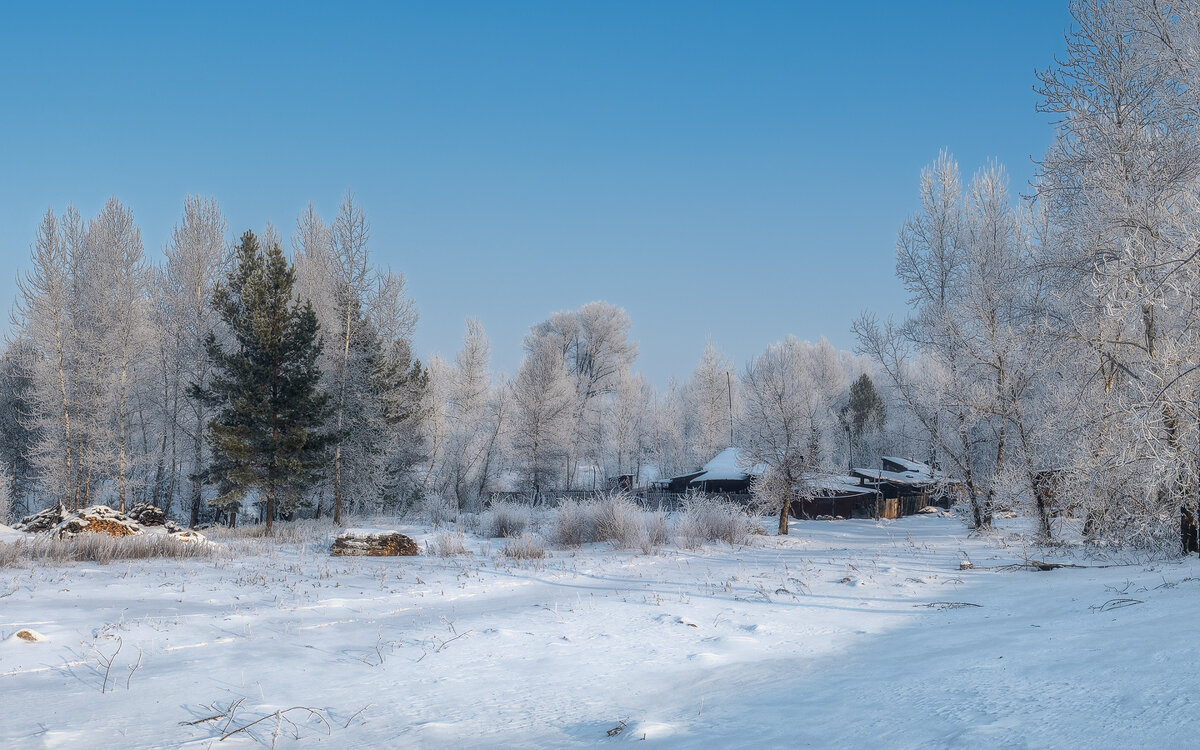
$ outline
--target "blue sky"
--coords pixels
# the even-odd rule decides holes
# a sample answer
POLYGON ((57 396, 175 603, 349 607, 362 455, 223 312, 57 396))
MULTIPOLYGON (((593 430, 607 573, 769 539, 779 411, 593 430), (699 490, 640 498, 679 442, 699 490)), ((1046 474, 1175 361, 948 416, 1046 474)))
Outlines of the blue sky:
POLYGON ((1063 49, 1066 2, 1001 3, 607 2, 100 4, 34 3, 7 7, 0 35, 0 298, 9 303, 42 212, 72 203, 89 216, 114 194, 134 210, 150 255, 158 256, 188 192, 218 197, 234 233, 272 221, 289 238, 297 215, 309 199, 330 219, 344 191, 353 189, 373 222, 373 255, 406 275, 421 313, 417 352, 454 354, 468 315, 481 318, 493 342, 496 367, 513 370, 526 329, 552 312, 602 298, 628 309, 641 350, 638 366, 657 383, 689 374, 709 338, 740 364, 787 333, 853 347, 848 324, 863 308, 901 315, 904 295, 892 276, 895 230, 915 205, 919 169, 948 146, 968 172, 997 157, 1022 191, 1052 133, 1046 116, 1035 113, 1034 74, 1063 49))

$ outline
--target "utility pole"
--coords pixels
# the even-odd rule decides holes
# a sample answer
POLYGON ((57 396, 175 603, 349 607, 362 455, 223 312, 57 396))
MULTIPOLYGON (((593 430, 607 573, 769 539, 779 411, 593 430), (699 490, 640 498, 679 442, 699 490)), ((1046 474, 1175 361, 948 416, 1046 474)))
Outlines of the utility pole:
POLYGON ((732 403, 731 373, 727 370, 727 390, 729 415, 730 441, 729 443, 730 447, 734 447, 734 427, 732 403))

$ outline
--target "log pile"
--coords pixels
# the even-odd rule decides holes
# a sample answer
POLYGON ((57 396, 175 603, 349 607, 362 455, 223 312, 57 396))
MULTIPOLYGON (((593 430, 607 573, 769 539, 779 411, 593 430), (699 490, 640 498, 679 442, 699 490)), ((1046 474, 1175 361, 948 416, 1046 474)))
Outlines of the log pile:
POLYGON ((330 554, 336 556, 413 556, 418 554, 418 547, 414 540, 407 536, 395 531, 365 530, 349 530, 337 536, 332 543, 330 554))
POLYGON ((13 528, 29 533, 52 535, 59 538, 68 538, 87 533, 99 533, 114 537, 120 537, 140 535, 149 529, 160 529, 175 538, 187 541, 203 541, 203 535, 181 527, 167 518, 161 509, 149 504, 135 505, 127 515, 105 505, 95 505, 76 511, 68 511, 61 502, 55 506, 25 517, 13 528))
POLYGON ((142 526, 135 520, 107 506, 96 505, 71 513, 52 529, 50 533, 60 538, 66 538, 85 533, 101 533, 114 537, 132 536, 143 533, 142 526))
POLYGON ((155 526, 163 526, 171 523, 166 517, 165 513, 162 509, 148 503, 140 503, 134 505, 129 511, 127 515, 144 527, 155 526))
POLYGON ((14 529, 30 533, 46 533, 52 530, 67 517, 68 512, 63 504, 60 503, 52 507, 24 517, 21 522, 14 525, 14 529))

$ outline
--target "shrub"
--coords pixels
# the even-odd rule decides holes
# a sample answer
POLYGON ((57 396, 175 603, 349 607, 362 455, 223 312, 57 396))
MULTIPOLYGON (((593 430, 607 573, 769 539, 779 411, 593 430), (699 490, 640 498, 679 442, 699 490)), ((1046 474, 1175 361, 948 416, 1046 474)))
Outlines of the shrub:
POLYGON ((440 557, 447 557, 470 554, 465 546, 465 538, 461 531, 439 533, 427 544, 428 554, 440 557))
POLYGON ((492 538, 500 537, 507 538, 517 537, 522 534, 531 523, 531 515, 529 507, 507 502, 496 502, 480 519, 480 534, 492 538))
POLYGON ((646 535, 644 514, 626 493, 617 492, 584 501, 564 500, 555 511, 551 529, 551 537, 554 542, 566 546, 578 546, 584 543, 607 541, 619 548, 628 548, 641 546, 646 535))
POLYGON ((697 495, 685 499, 683 507, 679 514, 677 530, 681 543, 688 547, 696 547, 706 542, 715 541, 725 542, 732 545, 744 543, 756 524, 756 519, 744 508, 723 499, 697 495))
POLYGON ((594 524, 598 541, 609 541, 619 548, 639 547, 645 533, 643 513, 627 494, 619 492, 598 498, 592 505, 595 520, 594 524))
POLYGON ((437 528, 454 523, 459 515, 455 502, 439 494, 429 494, 423 496, 414 508, 419 519, 426 522, 433 528, 437 528))
POLYGON ((553 541, 557 544, 573 547, 593 541, 595 537, 594 516, 589 503, 576 500, 563 500, 554 512, 550 534, 553 541))
POLYGON ((540 538, 526 532, 518 536, 507 539, 501 551, 502 555, 509 558, 521 560, 530 559, 543 559, 546 555, 545 546, 540 538))
POLYGON ((648 554, 654 549, 670 543, 670 530, 667 513, 660 507, 659 509, 645 515, 645 535, 642 547, 644 553, 648 554))

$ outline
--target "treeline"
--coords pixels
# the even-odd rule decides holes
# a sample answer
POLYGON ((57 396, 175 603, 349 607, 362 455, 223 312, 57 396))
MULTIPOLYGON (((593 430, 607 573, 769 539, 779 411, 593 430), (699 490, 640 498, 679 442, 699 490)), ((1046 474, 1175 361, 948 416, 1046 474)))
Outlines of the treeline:
POLYGON ((410 347, 416 313, 400 275, 376 268, 368 255, 369 226, 349 197, 329 226, 310 207, 297 221, 288 262, 272 227, 231 247, 216 202, 190 198, 159 264, 147 262, 133 218, 115 199, 88 222, 73 210, 45 216, 20 288, 12 337, 0 363, 0 450, 6 494, 19 510, 51 502, 151 502, 196 519, 251 497, 274 504, 270 516, 307 508, 334 515, 422 502, 475 510, 495 490, 603 489, 615 476, 632 475, 637 483, 694 469, 731 443, 765 472, 755 492, 786 521, 786 503, 811 477, 896 454, 930 462, 945 473, 977 528, 989 527, 999 509, 1026 509, 1048 540, 1073 518, 1091 540, 1200 551, 1200 131, 1200 8, 1141 0, 1078 0, 1064 58, 1037 76, 1042 109, 1058 122, 1026 201, 1012 196, 1002 167, 989 164, 965 183, 954 159, 944 153, 921 175, 920 204, 898 233, 896 269, 909 294, 911 313, 904 321, 856 320, 857 355, 787 338, 738 369, 710 345, 688 379, 658 391, 634 370, 637 353, 626 312, 602 301, 553 315, 529 329, 520 366, 510 377, 491 370, 489 342, 479 322, 469 320, 462 348, 451 360, 415 361, 410 347), (273 408, 256 389, 286 359, 297 384, 272 391, 273 408), (287 411, 289 425, 263 426, 287 411))
POLYGON ((60 216, 49 210, 38 229, 28 268, 19 278, 13 330, 0 364, 0 441, 6 501, 16 513, 59 501, 71 508, 106 502, 122 510, 134 503, 154 503, 195 524, 219 511, 232 522, 246 496, 266 503, 268 520, 307 507, 339 517, 351 496, 356 508, 385 505, 412 492, 416 465, 425 457, 420 412, 428 375, 410 349, 416 314, 402 275, 373 266, 368 253, 369 227, 360 207, 348 196, 330 226, 310 207, 298 218, 289 262, 277 231, 268 225, 259 237, 248 231, 231 247, 220 208, 213 199, 188 198, 159 263, 149 262, 131 212, 114 198, 89 221, 71 207, 60 216))
POLYGON ((802 458, 786 463, 799 473, 873 464, 880 451, 928 453, 928 445, 900 409, 891 413, 872 383, 870 362, 820 342, 783 341, 742 371, 709 344, 688 380, 658 391, 634 368, 638 348, 630 339, 631 321, 622 309, 601 301, 553 315, 529 329, 521 364, 511 376, 492 371, 489 340, 478 321, 468 320, 462 348, 450 361, 434 355, 426 365, 414 359, 410 343, 418 315, 401 276, 370 261, 368 219, 350 196, 329 225, 309 206, 297 220, 287 257, 277 229, 243 233, 234 244, 215 200, 190 197, 158 263, 147 258, 130 211, 114 199, 88 221, 70 207, 61 216, 47 211, 20 282, 12 334, 0 362, 0 456, 10 516, 62 501, 67 507, 152 503, 193 524, 219 517, 232 523, 247 500, 259 503, 268 521, 303 510, 340 521, 344 513, 402 509, 414 503, 437 503, 474 511, 496 490, 539 492, 608 488, 622 474, 638 485, 694 469, 731 444, 744 448, 748 460, 771 464, 794 448, 802 458), (782 400, 766 391, 780 382, 758 377, 776 355, 785 355, 791 367, 782 400), (781 451, 772 436, 785 433, 795 440, 781 451))

